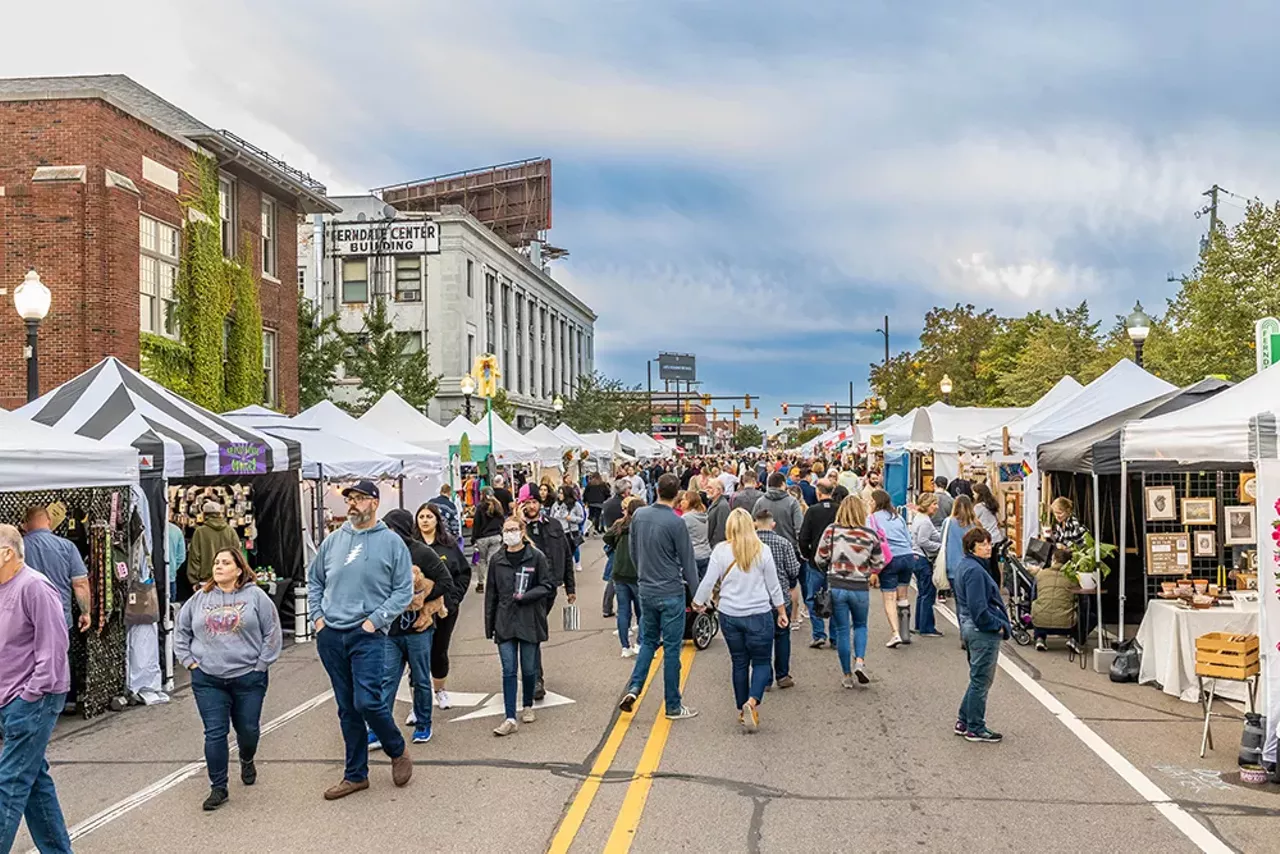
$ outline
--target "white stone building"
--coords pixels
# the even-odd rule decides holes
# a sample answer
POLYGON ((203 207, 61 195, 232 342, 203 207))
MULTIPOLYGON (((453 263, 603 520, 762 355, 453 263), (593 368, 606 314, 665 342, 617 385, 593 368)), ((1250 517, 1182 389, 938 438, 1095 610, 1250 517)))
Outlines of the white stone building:
MULTIPOLYGON (((397 332, 406 337, 406 352, 427 345, 432 372, 442 374, 439 394, 429 405, 427 415, 445 424, 464 408, 459 383, 480 353, 493 352, 498 358, 502 386, 519 410, 517 427, 527 427, 551 412, 556 395, 568 398, 577 376, 593 372, 595 312, 551 276, 549 270, 507 243, 459 206, 445 205, 440 212, 425 215, 398 212, 373 195, 330 198, 343 209, 339 214, 318 216, 314 248, 310 255, 299 254, 299 267, 309 260, 311 270, 299 273, 299 282, 314 300, 318 295, 324 315, 336 314, 343 331, 359 332, 370 301, 375 295, 384 295, 397 332), (369 249, 376 254, 363 254, 364 245, 340 239, 370 232, 384 235, 391 245, 369 249), (424 247, 407 237, 411 225, 430 221, 436 224, 424 247)), ((335 398, 355 398, 359 380, 342 377, 335 398)), ((473 417, 483 410, 483 401, 472 399, 473 417)))

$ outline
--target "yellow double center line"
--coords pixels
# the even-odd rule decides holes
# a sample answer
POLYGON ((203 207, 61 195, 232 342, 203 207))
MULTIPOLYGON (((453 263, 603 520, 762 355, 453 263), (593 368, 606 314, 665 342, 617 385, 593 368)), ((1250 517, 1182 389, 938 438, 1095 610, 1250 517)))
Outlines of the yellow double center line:
MULTIPOLYGON (((663 651, 660 647, 654 656, 647 679, 638 696, 633 713, 621 713, 587 776, 582 782, 549 847, 550 854, 567 854, 585 820, 588 811, 625 738, 627 732, 651 684, 662 667, 663 651)), ((665 716, 665 705, 663 703, 652 726, 639 762, 604 850, 609 854, 621 854, 628 851, 635 837, 652 785, 652 776, 659 766, 672 724, 665 716)), ((680 688, 682 692, 687 681, 695 651, 692 643, 685 643, 681 653, 680 688)))

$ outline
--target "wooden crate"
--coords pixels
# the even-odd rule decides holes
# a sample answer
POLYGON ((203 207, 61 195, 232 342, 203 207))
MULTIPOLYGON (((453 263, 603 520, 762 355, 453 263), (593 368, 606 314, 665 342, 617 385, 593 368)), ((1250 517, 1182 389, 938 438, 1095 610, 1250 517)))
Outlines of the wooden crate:
POLYGON ((1196 637, 1196 675, 1217 678, 1243 680, 1260 673, 1260 648, 1258 635, 1238 635, 1216 632, 1196 637))

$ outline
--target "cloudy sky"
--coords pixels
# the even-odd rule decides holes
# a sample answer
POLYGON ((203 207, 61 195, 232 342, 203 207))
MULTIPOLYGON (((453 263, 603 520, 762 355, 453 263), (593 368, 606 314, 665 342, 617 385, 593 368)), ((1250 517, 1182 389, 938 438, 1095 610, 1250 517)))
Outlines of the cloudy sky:
MULTIPOLYGON (((555 185, 553 243, 572 252, 555 273, 599 312, 597 362, 609 374, 643 383, 646 360, 662 349, 696 353, 707 391, 764 395, 769 426, 780 401, 847 400, 850 379, 864 396, 868 363, 883 356, 879 320, 889 313, 893 350, 912 347, 927 308, 963 300, 1013 313, 1089 300, 1098 317, 1128 311, 1136 298, 1157 307, 1175 288, 1165 278, 1191 268, 1204 222, 1194 216, 1215 181, 1243 197, 1280 197, 1280 122, 1273 108, 1280 76, 1280 8, 1272 2, 967 2, 688 0, 473 0, 448 2, 223 0, 215 4, 101 1, 26 3, 5 11, 5 31, 41 37, 5 39, 0 75, 125 73, 214 126, 231 129, 344 192, 525 157, 552 157, 555 185)), ((1224 218, 1239 215, 1238 198, 1224 198, 1224 218)))

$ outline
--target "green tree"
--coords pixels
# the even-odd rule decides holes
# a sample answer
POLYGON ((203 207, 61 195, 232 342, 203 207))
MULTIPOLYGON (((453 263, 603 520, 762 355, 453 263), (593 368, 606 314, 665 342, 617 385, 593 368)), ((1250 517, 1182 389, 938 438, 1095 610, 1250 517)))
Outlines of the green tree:
POLYGON ((562 421, 578 432, 596 432, 626 429, 647 433, 651 430, 646 397, 639 386, 628 387, 622 381, 605 376, 601 371, 578 376, 572 396, 566 400, 561 416, 562 421))
POLYGON ((904 413, 917 406, 926 404, 934 398, 926 389, 924 374, 920 369, 917 353, 904 352, 891 357, 887 367, 882 363, 872 365, 870 375, 871 385, 887 402, 887 411, 892 412, 904 413))
POLYGON ((1053 316, 1036 318, 1024 345, 1014 358, 1012 366, 994 378, 1001 392, 999 400, 1014 406, 1029 406, 1045 394, 1065 375, 1072 375, 1084 384, 1097 377, 1091 374, 1099 365, 1100 343, 1098 337, 1099 322, 1091 322, 1086 301, 1073 308, 1055 310, 1053 316))
POLYGON ((754 424, 740 424, 734 437, 734 449, 741 450, 752 448, 758 449, 761 445, 764 437, 762 432, 758 426, 754 424))
POLYGON ((1248 205, 1244 219, 1234 227, 1212 235, 1203 248, 1195 271, 1182 281, 1178 294, 1170 301, 1166 319, 1172 339, 1165 350, 1155 329, 1149 344, 1163 362, 1164 378, 1178 385, 1192 384, 1210 374, 1221 374, 1237 382, 1255 371, 1254 322, 1261 317, 1280 315, 1280 202, 1269 206, 1254 201, 1248 205))
POLYGON ((385 297, 375 296, 364 316, 362 330, 358 333, 339 333, 345 349, 343 362, 348 376, 359 377, 361 393, 351 411, 355 414, 363 413, 387 392, 393 390, 420 411, 438 390, 439 375, 431 375, 427 349, 412 353, 404 352, 408 341, 395 330, 387 309, 385 297))
POLYGON ((492 403, 494 415, 500 418, 505 422, 509 424, 513 424, 517 417, 518 408, 516 404, 510 400, 506 389, 500 386, 492 399, 492 403))
POLYGON ((791 448, 798 447, 815 438, 823 433, 825 429, 815 426, 796 430, 792 430, 787 440, 786 447, 791 448))
POLYGON ((991 383, 979 377, 983 351, 1001 326, 1001 319, 990 309, 980 312, 971 304, 957 304, 952 308, 933 308, 926 315, 920 338, 920 347, 913 360, 923 398, 913 405, 925 405, 939 398, 939 382, 945 373, 952 381, 951 403, 957 406, 981 405, 991 398, 993 390, 991 383))
POLYGON ((300 408, 306 409, 326 399, 334 384, 338 366, 342 364, 344 345, 338 334, 336 315, 321 317, 318 308, 299 291, 298 298, 298 363, 300 408))

